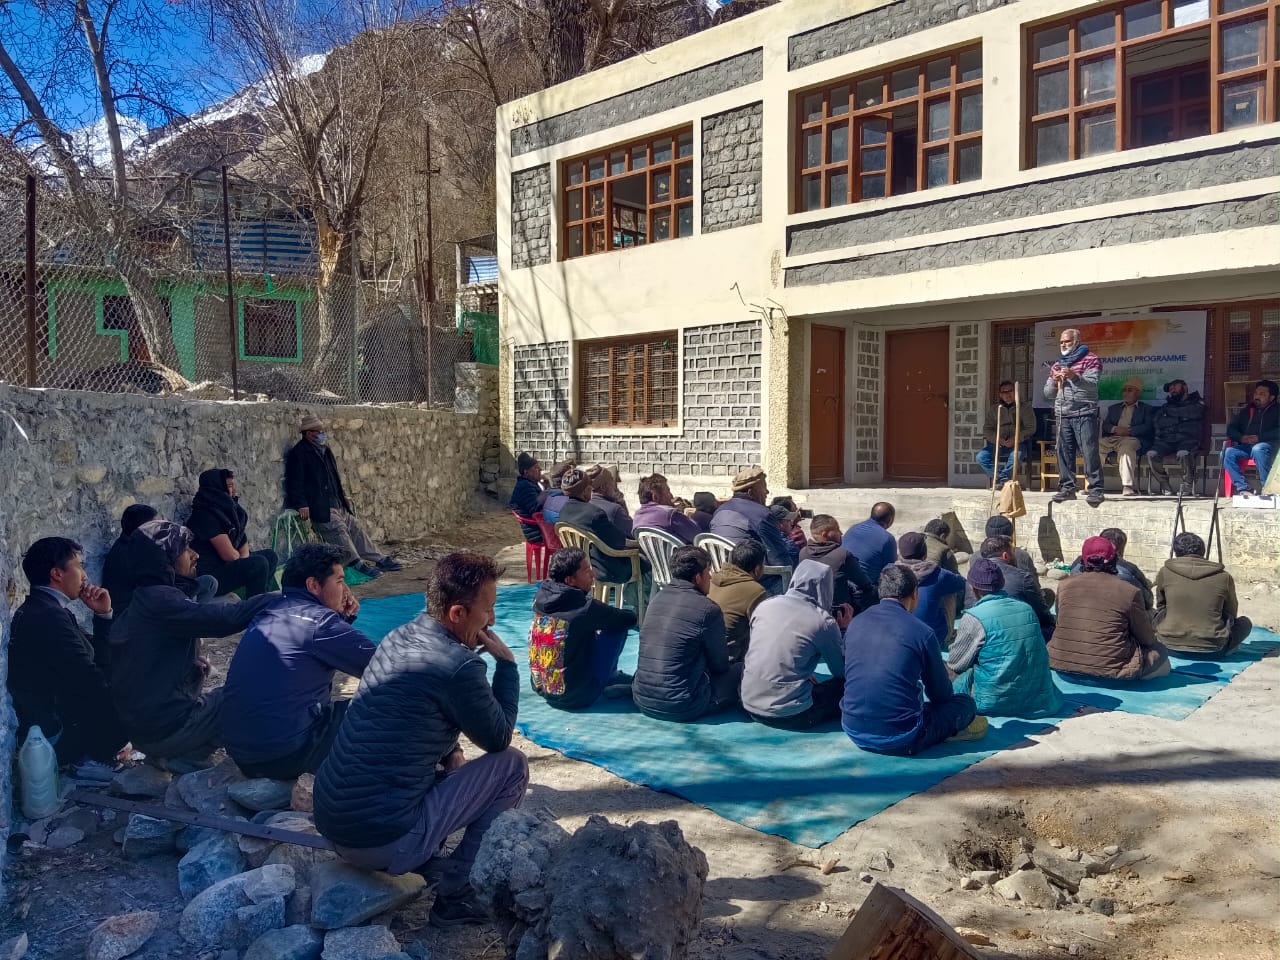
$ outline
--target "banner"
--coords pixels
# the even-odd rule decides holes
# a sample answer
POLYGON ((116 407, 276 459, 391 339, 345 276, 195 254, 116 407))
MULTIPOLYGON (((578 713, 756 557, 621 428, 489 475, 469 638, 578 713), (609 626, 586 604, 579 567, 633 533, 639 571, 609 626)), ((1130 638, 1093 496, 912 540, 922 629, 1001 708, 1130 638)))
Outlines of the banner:
POLYGON ((1153 405, 1164 403, 1163 385, 1173 379, 1185 379, 1190 391, 1204 393, 1207 315, 1203 310, 1041 322, 1036 324, 1034 354, 1037 380, 1031 392, 1034 407, 1052 407, 1052 401, 1044 399, 1043 388, 1050 366, 1060 358, 1058 341, 1061 330, 1074 327, 1081 331, 1081 340, 1102 360, 1102 372, 1099 383, 1099 400, 1104 410, 1109 403, 1121 400, 1123 386, 1132 380, 1142 386, 1141 400, 1153 405))

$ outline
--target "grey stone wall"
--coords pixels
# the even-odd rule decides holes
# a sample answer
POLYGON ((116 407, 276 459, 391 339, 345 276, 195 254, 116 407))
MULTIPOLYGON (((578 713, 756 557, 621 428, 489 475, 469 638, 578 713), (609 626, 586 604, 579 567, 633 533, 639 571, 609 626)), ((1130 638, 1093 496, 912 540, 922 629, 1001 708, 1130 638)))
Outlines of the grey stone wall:
POLYGON ((496 426, 499 419, 499 369, 496 365, 476 363, 457 363, 455 367, 455 413, 465 415, 475 415, 480 423, 494 423, 494 429, 485 431, 485 441, 480 453, 478 475, 481 488, 491 495, 496 495, 500 456, 500 444, 496 426))
POLYGON ((951 403, 950 407, 954 445, 954 472, 959 476, 981 476, 982 472, 974 458, 985 442, 981 432, 985 408, 979 375, 980 365, 979 323, 954 324, 954 361, 952 366, 951 403))
POLYGON ((873 10, 788 37, 788 69, 794 70, 947 23, 1009 4, 1014 0, 897 0, 873 10))
POLYGON ((763 76, 763 53, 761 47, 736 55, 604 100, 515 128, 511 133, 510 150, 513 157, 637 119, 653 116, 664 111, 760 81, 763 76))
POLYGON ((518 269, 550 263, 552 254, 551 231, 553 201, 550 165, 544 165, 513 172, 511 198, 511 235, 512 269, 518 269))
POLYGON ((763 108, 761 101, 749 105, 706 117, 702 120, 702 232, 707 233, 760 222, 762 201, 761 191, 763 108))
POLYGON ((921 202, 911 206, 866 213, 853 213, 829 220, 792 227, 788 232, 788 255, 793 256, 1026 217, 1052 211, 1080 209, 1101 204, 1239 182, 1273 176, 1280 167, 1280 138, 1263 143, 1201 151, 1170 159, 1155 159, 1104 170, 1081 172, 1046 181, 982 192, 957 198, 921 202))
MULTIPOLYGON (((754 321, 686 328, 683 333, 682 433, 678 436, 575 435, 570 419, 570 345, 566 342, 515 347, 514 396, 515 443, 519 450, 529 450, 546 464, 571 457, 581 462, 615 463, 625 475, 660 472, 670 476, 706 476, 721 479, 761 460, 761 384, 762 338, 760 321, 754 321)), ((637 505, 629 492, 632 507, 637 505)))
POLYGON ((880 475, 882 468, 880 459, 882 432, 881 402, 883 371, 883 334, 877 330, 857 328, 856 335, 853 432, 854 452, 854 473, 880 475))
POLYGON ((1183 236, 1207 234, 1280 223, 1280 195, 1272 194, 1259 197, 1194 205, 1180 208, 1124 215, 910 249, 790 268, 785 271, 784 286, 792 287, 915 273, 971 264, 1014 259, 1102 247, 1112 247, 1183 236))

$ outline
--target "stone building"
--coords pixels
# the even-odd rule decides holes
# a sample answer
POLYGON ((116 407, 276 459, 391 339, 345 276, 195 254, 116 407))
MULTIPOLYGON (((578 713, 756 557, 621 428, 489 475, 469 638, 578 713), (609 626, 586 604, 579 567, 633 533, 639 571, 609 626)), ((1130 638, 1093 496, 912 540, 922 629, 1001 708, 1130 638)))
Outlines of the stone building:
POLYGON ((966 0, 787 0, 702 33, 506 105, 498 111, 498 245, 505 448, 617 462, 626 475, 655 470, 709 487, 753 461, 786 485, 928 481, 978 486, 982 415, 1000 379, 1018 379, 1025 398, 1041 394, 1043 349, 1069 321, 1101 340, 1128 329, 1135 345, 1114 363, 1103 395, 1117 397, 1125 369, 1146 376, 1145 400, 1156 401, 1170 351, 1151 331, 1181 336, 1177 360, 1195 370, 1216 424, 1223 424, 1245 381, 1280 374, 1280 59, 1276 0, 966 0))

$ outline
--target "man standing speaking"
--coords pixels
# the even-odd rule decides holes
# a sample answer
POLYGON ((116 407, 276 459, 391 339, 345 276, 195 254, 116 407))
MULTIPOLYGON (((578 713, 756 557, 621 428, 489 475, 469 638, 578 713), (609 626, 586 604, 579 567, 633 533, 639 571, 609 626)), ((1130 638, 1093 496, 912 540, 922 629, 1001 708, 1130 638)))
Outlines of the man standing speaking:
POLYGON ((1053 401, 1058 426, 1056 446, 1059 474, 1059 490, 1052 501, 1058 503, 1076 499, 1075 462, 1078 451, 1082 455, 1088 487, 1087 502, 1094 507, 1104 501, 1103 480, 1099 447, 1098 385, 1102 367, 1101 360, 1081 340, 1081 331, 1075 328, 1062 330, 1059 341, 1060 360, 1052 365, 1043 390, 1045 399, 1053 401))

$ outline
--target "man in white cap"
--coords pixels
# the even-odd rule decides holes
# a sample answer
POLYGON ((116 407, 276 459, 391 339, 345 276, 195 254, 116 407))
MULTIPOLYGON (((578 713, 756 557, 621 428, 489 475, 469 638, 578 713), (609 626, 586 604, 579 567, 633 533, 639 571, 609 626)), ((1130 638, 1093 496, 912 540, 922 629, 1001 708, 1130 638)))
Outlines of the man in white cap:
POLYGON ((381 552, 359 525, 343 487, 332 450, 327 446, 326 423, 313 415, 306 415, 300 425, 302 437, 288 452, 285 459, 285 508, 297 510, 301 519, 310 521, 316 531, 324 541, 339 548, 343 554, 342 562, 368 577, 376 578, 383 572, 403 569, 399 562, 381 552))

